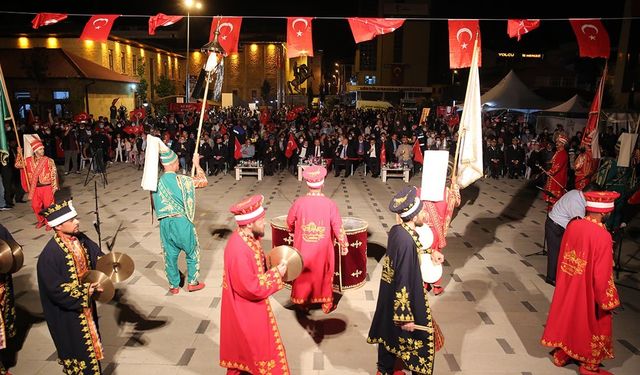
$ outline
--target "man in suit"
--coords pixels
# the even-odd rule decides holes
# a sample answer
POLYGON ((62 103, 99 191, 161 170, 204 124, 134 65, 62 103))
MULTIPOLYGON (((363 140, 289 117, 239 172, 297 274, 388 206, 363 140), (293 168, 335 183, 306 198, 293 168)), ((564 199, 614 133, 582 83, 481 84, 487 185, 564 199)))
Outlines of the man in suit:
POLYGON ((349 146, 349 142, 347 138, 343 138, 341 142, 337 147, 335 153, 335 162, 334 160, 335 168, 335 177, 339 176, 342 169, 345 169, 345 178, 350 176, 351 168, 351 163, 352 163, 350 159, 352 152, 349 146))
POLYGON ((370 171, 373 178, 378 178, 380 171, 380 144, 377 144, 375 139, 371 138, 367 147, 366 155, 365 162, 366 160, 367 169, 370 171))
POLYGON ((323 158, 324 158, 324 150, 322 146, 319 138, 314 139, 314 146, 312 147, 311 154, 312 157, 323 158))
POLYGON ((216 137, 214 146, 211 152, 210 173, 217 175, 220 171, 224 170, 225 166, 227 152, 227 148, 223 142, 222 138, 216 137))

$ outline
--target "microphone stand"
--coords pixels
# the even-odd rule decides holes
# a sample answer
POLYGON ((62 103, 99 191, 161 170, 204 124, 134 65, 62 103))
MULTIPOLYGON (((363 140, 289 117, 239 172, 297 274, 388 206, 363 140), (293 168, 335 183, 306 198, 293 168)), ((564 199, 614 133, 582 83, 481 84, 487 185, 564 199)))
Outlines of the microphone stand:
POLYGON ((100 223, 99 209, 97 191, 97 182, 98 181, 94 180, 94 193, 95 207, 95 211, 96 219, 93 224, 96 231, 98 235, 98 242, 100 250, 101 252, 102 250, 101 232, 100 228, 101 222, 100 223))

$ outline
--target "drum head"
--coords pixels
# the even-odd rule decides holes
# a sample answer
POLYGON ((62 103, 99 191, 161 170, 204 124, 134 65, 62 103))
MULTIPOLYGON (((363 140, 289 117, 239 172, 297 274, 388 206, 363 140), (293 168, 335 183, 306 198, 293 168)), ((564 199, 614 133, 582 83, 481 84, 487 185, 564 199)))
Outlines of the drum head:
POLYGON ((419 239, 420 242, 425 250, 429 248, 433 245, 433 242, 434 238, 432 229, 427 225, 421 225, 423 226, 416 227, 416 232, 418 233, 419 239))
POLYGON ((353 217, 344 217, 342 219, 344 231, 348 234, 353 234, 365 231, 367 230, 368 224, 365 220, 359 218, 353 217))
POLYGON ((439 280, 442 276, 443 272, 443 268, 441 264, 436 265, 432 262, 430 254, 420 254, 420 265, 422 277, 423 281, 427 283, 433 283, 439 280))
POLYGON ((286 222, 287 216, 288 215, 282 215, 272 219, 271 224, 272 227, 285 230, 286 231, 288 231, 288 227, 286 222))
POLYGON ((287 270, 285 274, 282 278, 283 280, 288 282, 293 280, 301 274, 303 267, 303 261, 301 256, 297 250, 290 246, 282 245, 274 248, 267 254, 266 259, 268 268, 276 267, 279 264, 284 261, 287 265, 287 270))

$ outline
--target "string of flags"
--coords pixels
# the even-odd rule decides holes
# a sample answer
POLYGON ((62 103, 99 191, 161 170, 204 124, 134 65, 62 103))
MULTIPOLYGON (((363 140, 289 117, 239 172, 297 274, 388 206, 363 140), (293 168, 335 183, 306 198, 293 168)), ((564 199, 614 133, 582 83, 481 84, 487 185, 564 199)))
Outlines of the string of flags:
MULTIPOLYGON (((456 69, 470 67, 473 53, 473 46, 477 39, 478 46, 481 52, 481 39, 479 19, 468 19, 462 20, 448 19, 450 69, 456 69)), ((601 58, 609 59, 610 54, 610 41, 608 33, 600 19, 569 19, 578 43, 580 57, 601 58)), ((312 25, 313 17, 287 17, 287 57, 313 56, 312 25)), ((406 19, 394 18, 345 18, 349 23, 355 42, 360 43, 371 40, 378 36, 394 32, 403 25, 406 19)), ((215 30, 219 32, 218 41, 225 51, 225 55, 237 53, 240 31, 243 17, 214 17, 211 26, 209 40, 213 40, 215 30)), ((102 42, 107 41, 113 24, 120 15, 102 14, 90 16, 79 39, 102 42)), ((540 27, 541 19, 507 19, 507 35, 521 41, 522 36, 540 27)), ((159 14, 149 17, 148 35, 154 35, 157 28, 172 25, 182 20, 183 16, 159 14)), ((38 13, 32 21, 33 29, 53 25, 66 19, 69 14, 55 13, 38 13)), ((481 66, 481 53, 478 57, 478 65, 481 66)))

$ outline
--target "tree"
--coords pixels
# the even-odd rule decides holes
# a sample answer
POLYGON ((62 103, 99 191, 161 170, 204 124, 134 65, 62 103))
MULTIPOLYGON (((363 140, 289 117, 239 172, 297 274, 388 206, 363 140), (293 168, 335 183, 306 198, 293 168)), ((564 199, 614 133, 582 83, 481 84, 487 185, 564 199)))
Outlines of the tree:
POLYGON ((263 100, 264 103, 267 104, 269 100, 270 96, 271 89, 272 89, 271 85, 268 80, 265 79, 261 87, 261 96, 263 100))
MULTIPOLYGON (((176 91, 175 85, 173 83, 167 76, 163 75, 160 78, 155 88, 156 93, 160 99, 175 95, 176 91)), ((164 115, 167 111, 167 105, 165 100, 155 105, 159 115, 164 115)))
POLYGON ((140 80, 138 84, 138 95, 141 101, 144 102, 147 100, 147 96, 148 84, 145 77, 145 63, 144 58, 138 56, 138 61, 136 74, 140 80))

